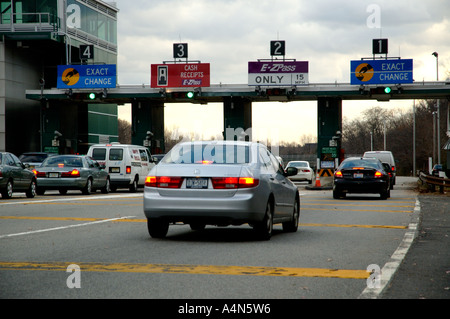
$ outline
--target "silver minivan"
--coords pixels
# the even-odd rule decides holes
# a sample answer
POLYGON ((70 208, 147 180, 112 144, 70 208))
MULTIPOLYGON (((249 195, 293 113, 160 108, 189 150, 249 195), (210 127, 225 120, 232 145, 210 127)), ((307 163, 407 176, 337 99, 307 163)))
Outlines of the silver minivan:
POLYGON ((375 158, 379 159, 382 163, 387 163, 390 165, 392 172, 393 177, 393 181, 392 185, 395 185, 396 177, 396 165, 394 157, 391 151, 367 151, 364 153, 364 157, 368 157, 375 158))

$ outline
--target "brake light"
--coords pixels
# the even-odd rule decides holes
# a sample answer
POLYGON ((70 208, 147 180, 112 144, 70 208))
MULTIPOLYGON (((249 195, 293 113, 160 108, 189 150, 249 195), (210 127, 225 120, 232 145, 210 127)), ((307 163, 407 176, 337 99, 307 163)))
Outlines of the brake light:
POLYGON ((233 189, 238 188, 238 183, 239 181, 237 177, 213 177, 215 178, 211 178, 212 184, 214 189, 233 189))
POLYGON ((381 172, 377 171, 376 171, 374 175, 375 178, 381 178, 383 175, 381 172))
POLYGON ((156 187, 156 182, 157 178, 154 176, 147 176, 145 180, 145 186, 150 187, 156 187))
POLYGON ((34 173, 36 177, 45 177, 46 175, 46 173, 44 172, 40 172, 34 169, 33 172, 34 173))
POLYGON ((61 173, 61 177, 80 177, 80 172, 76 169, 71 170, 73 171, 67 172, 63 172, 61 173))
POLYGON ((391 168, 392 172, 395 172, 395 166, 392 166, 391 168))
POLYGON ((248 188, 257 186, 259 183, 259 181, 260 180, 249 177, 240 177, 239 180, 239 188, 248 188))
POLYGON ((160 177, 152 176, 147 176, 145 182, 145 186, 149 187, 166 188, 180 188, 183 180, 183 178, 179 177, 172 177, 164 176, 160 177))
POLYGON ((363 170, 366 168, 362 167, 354 167, 351 169, 356 170, 363 170))
POLYGON ((227 189, 248 188, 255 187, 259 184, 259 180, 249 177, 213 177, 215 178, 211 178, 212 184, 214 189, 227 189))
POLYGON ((343 178, 343 175, 341 171, 339 170, 335 172, 334 175, 336 178, 343 178))
POLYGON ((131 166, 127 166, 126 169, 126 174, 131 174, 131 166))

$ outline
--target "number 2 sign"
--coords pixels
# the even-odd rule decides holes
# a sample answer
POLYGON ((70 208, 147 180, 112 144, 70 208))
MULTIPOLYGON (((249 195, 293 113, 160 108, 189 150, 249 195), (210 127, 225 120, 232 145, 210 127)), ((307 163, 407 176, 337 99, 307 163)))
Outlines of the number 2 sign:
POLYGON ((270 42, 270 46, 271 56, 284 56, 285 54, 285 41, 281 41, 277 40, 278 41, 272 41, 270 42))

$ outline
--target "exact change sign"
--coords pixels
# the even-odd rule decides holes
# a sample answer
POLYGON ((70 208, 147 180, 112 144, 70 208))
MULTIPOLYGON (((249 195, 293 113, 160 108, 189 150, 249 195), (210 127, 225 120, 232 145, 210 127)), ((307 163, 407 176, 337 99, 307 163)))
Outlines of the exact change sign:
POLYGON ((308 84, 308 61, 290 61, 268 62, 261 62, 248 62, 248 86, 283 86, 304 85, 308 84))
POLYGON ((57 80, 57 88, 61 89, 97 88, 116 88, 116 65, 108 65, 58 65, 57 80))
POLYGON ((413 59, 391 59, 389 60, 365 60, 351 61, 351 85, 377 84, 390 84, 413 83, 413 59))

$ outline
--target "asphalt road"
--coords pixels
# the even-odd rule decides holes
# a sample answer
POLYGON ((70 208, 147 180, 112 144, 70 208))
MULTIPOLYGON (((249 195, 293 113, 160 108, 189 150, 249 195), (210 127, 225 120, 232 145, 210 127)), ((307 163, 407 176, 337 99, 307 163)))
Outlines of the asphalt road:
POLYGON ((151 239, 148 234, 142 209, 142 193, 132 194, 124 192, 105 195, 97 194, 86 196, 75 193, 39 196, 31 200, 17 193, 12 200, 0 200, 0 298, 94 298, 215 299, 326 299, 389 298, 384 293, 391 290, 395 271, 386 279, 387 274, 381 271, 395 257, 401 256, 404 250, 400 249, 417 232, 420 212, 417 208, 417 195, 409 185, 398 183, 389 200, 381 200, 376 196, 350 196, 343 200, 334 200, 330 190, 307 190, 300 183, 301 203, 300 227, 297 233, 283 233, 280 226, 276 226, 271 241, 257 241, 249 226, 217 228, 208 226, 204 231, 191 231, 187 225, 171 225, 166 239, 151 239))

